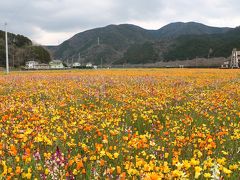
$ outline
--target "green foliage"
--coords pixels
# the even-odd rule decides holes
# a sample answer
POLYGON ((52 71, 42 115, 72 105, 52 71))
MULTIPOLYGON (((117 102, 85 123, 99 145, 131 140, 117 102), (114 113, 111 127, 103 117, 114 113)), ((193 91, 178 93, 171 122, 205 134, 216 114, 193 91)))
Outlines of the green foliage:
POLYGON ((14 34, 15 38, 14 36, 15 41, 14 39, 15 42, 14 42, 17 47, 22 47, 27 45, 31 45, 32 44, 31 40, 26 37, 22 36, 23 35, 19 35, 15 36, 14 34))
POLYGON ((149 63, 153 63, 157 60, 158 56, 153 46, 153 43, 147 42, 146 43, 140 44, 135 44, 129 47, 125 54, 124 55, 123 59, 120 61, 116 62, 116 64, 124 63, 137 64, 143 63, 141 64, 149 63))
POLYGON ((180 60, 193 59, 197 57, 201 57, 205 58, 210 57, 229 57, 233 48, 240 48, 240 29, 238 28, 235 29, 223 34, 208 35, 204 35, 194 36, 193 35, 185 36, 178 37, 173 44, 169 47, 169 52, 168 50, 165 54, 164 52, 164 58, 166 61, 173 60, 180 60), (212 52, 209 51, 212 49, 212 52))
POLYGON ((30 59, 33 60, 38 61, 44 63, 48 63, 51 59, 49 52, 47 50, 40 46, 30 46, 26 48, 28 59, 29 61, 30 59))
MULTIPOLYGON (((10 66, 17 66, 24 65, 25 61, 32 60, 36 60, 40 62, 45 63, 49 62, 51 58, 49 52, 42 47, 40 46, 32 46, 32 44, 31 40, 26 37, 21 35, 16 35, 8 32, 9 57, 9 60, 10 66)), ((0 66, 5 66, 5 60, 6 56, 5 51, 5 32, 1 31, 0 32, 0 66)))
POLYGON ((195 22, 184 23, 178 22, 180 23, 172 23, 163 27, 158 30, 148 30, 129 24, 115 25, 111 25, 101 28, 97 28, 77 34, 54 49, 53 53, 55 58, 60 58, 64 59, 71 58, 78 59, 78 54, 81 53, 85 60, 85 62, 91 62, 99 65, 102 57, 104 64, 121 64, 125 63, 132 64, 138 64, 153 63, 157 61, 163 61, 193 59, 197 57, 202 57, 206 58, 211 57, 226 57, 230 56, 231 52, 234 47, 238 48, 240 40, 239 28, 234 29, 228 28, 223 28, 211 27, 195 22), (100 46, 97 42, 98 36, 100 39, 100 46))

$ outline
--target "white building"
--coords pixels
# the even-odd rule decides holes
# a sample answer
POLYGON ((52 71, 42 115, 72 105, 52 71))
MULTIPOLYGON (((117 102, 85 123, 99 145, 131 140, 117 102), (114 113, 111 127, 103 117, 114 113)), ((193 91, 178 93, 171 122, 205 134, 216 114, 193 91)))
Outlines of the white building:
POLYGON ((50 68, 53 69, 63 69, 64 67, 64 66, 61 60, 53 60, 49 62, 50 68))
POLYGON ((26 69, 35 69, 36 67, 39 63, 36 61, 27 61, 25 64, 26 69))
POLYGON ((37 65, 36 64, 35 69, 43 70, 46 69, 50 69, 50 68, 49 64, 41 63, 37 65))
POLYGON ((92 68, 93 67, 92 62, 91 64, 90 62, 86 64, 87 69, 88 68, 92 68))
POLYGON ((82 65, 78 62, 74 62, 72 66, 73 68, 77 68, 81 66, 82 65))
POLYGON ((239 68, 240 56, 240 51, 237 51, 237 49, 233 49, 230 63, 230 67, 233 68, 239 68))

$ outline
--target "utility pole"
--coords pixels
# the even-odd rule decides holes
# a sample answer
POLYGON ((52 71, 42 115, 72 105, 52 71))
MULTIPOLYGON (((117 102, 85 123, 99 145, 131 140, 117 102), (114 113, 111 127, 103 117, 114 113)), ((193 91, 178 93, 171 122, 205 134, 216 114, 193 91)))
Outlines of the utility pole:
POLYGON ((13 49, 12 47, 13 60, 13 68, 14 70, 14 65, 15 61, 14 63, 15 59, 15 48, 14 48, 16 41, 15 36, 13 40, 13 46, 12 44, 13 49))
POLYGON ((195 66, 197 69, 197 56, 195 59, 195 66))
POLYGON ((100 40, 98 36, 98 47, 100 44, 100 40))
MULTIPOLYGON (((98 46, 100 46, 100 40, 98 36, 98 46)), ((101 70, 102 68, 102 56, 101 58, 101 70)))
POLYGON ((5 36, 6 50, 6 72, 8 75, 9 71, 9 65, 8 52, 8 40, 7 27, 7 23, 3 24, 5 25, 5 36))
POLYGON ((79 52, 78 62, 81 64, 81 54, 79 52))

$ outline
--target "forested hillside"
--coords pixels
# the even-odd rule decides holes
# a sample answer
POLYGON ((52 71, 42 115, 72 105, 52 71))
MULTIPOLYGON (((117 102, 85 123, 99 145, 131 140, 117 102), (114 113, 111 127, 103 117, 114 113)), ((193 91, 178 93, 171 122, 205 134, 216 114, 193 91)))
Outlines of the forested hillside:
MULTIPOLYGON (((51 58, 49 53, 46 49, 41 46, 37 46, 33 45, 31 40, 25 36, 12 34, 13 33, 8 33, 9 56, 9 62, 10 66, 15 66, 15 67, 19 66, 24 65, 26 61, 33 60, 41 62, 49 62, 51 58)), ((5 32, 1 31, 0 32, 0 66, 5 66, 5 57, 6 59, 5 50, 5 32)))
POLYGON ((51 46, 49 49, 55 58, 60 58, 64 60, 71 59, 75 61, 79 61, 79 54, 81 54, 81 62, 91 62, 94 64, 98 65, 102 62, 107 65, 116 64, 140 64, 153 63, 162 61, 189 60, 197 58, 229 57, 233 48, 240 48, 240 37, 239 28, 223 28, 207 26, 203 24, 192 22, 184 23, 178 22, 169 24, 157 30, 147 30, 137 26, 129 24, 115 25, 111 25, 86 31, 75 35, 58 46, 51 46))

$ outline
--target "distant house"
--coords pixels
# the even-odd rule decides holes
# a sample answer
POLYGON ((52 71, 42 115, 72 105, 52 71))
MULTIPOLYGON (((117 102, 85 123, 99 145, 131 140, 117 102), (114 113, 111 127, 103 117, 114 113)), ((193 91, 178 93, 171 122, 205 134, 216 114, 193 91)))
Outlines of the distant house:
POLYGON ((36 61, 27 61, 25 64, 25 68, 28 69, 35 69, 35 68, 39 63, 36 61))
POLYGON ((35 67, 35 69, 50 69, 50 65, 43 63, 39 63, 41 64, 37 64, 35 67))
POLYGON ((86 68, 92 68, 93 66, 93 64, 89 62, 89 63, 86 64, 86 68))
POLYGON ((229 68, 230 62, 228 61, 224 61, 223 65, 221 65, 221 68, 229 68))
POLYGON ((76 63, 73 63, 72 67, 74 68, 78 68, 82 65, 78 62, 74 62, 76 63))
POLYGON ((53 69, 63 69, 64 67, 64 66, 61 60, 53 60, 49 62, 50 68, 53 69))

